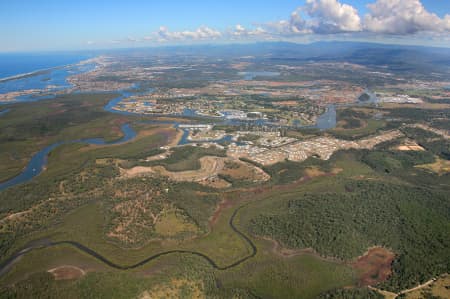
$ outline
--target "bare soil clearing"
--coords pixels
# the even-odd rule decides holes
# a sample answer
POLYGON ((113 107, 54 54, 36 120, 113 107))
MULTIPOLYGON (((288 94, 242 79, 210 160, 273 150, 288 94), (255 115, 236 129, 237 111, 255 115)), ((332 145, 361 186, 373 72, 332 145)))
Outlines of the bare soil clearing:
POLYGON ((425 169, 433 172, 439 175, 443 175, 449 173, 450 171, 450 161, 441 159, 437 157, 435 162, 434 163, 418 165, 414 167, 425 169))
POLYGON ((439 298, 450 298, 450 274, 445 274, 435 280, 433 279, 423 284, 411 289, 407 290, 401 292, 401 294, 406 294, 406 299, 416 299, 423 298, 425 293, 431 294, 433 296, 439 296, 439 298))
POLYGON ((273 239, 264 237, 262 238, 272 243, 273 244, 271 250, 275 255, 285 258, 289 258, 303 254, 309 254, 322 258, 322 257, 315 252, 312 248, 294 249, 286 248, 282 246, 279 242, 273 239))
POLYGON ((224 158, 220 157, 207 156, 200 158, 201 166, 199 170, 190 170, 186 171, 172 172, 167 170, 161 166, 145 167, 141 166, 137 166, 127 170, 123 169, 121 170, 122 176, 127 177, 133 177, 145 174, 156 174, 166 176, 175 181, 193 181, 197 182, 200 181, 205 180, 212 176, 216 176, 219 171, 223 169, 224 163, 224 158))
POLYGON ((261 169, 247 163, 237 160, 230 160, 230 158, 211 156, 206 156, 199 159, 201 166, 199 170, 177 171, 168 171, 164 166, 153 166, 149 167, 141 166, 136 166, 130 169, 121 169, 121 176, 127 178, 149 175, 156 175, 165 176, 174 181, 178 181, 197 182, 209 186, 217 188, 226 188, 231 186, 231 184, 217 176, 220 174, 229 176, 237 180, 262 181, 266 181, 270 179, 270 176, 261 169), (229 167, 230 163, 237 166, 234 168, 229 167))
POLYGON ((238 160, 228 160, 225 162, 225 166, 220 173, 220 174, 231 177, 236 180, 242 180, 256 182, 262 182, 270 180, 270 176, 260 168, 253 165, 249 163, 238 160))
POLYGON ((424 151, 426 150, 422 147, 418 145, 401 145, 397 147, 397 150, 404 151, 424 151))
POLYGON ((63 265, 65 266, 61 266, 48 270, 49 274, 50 273, 54 276, 55 280, 70 280, 77 279, 85 275, 86 273, 84 270, 75 266, 69 265, 63 265))
POLYGON ((161 284, 156 286, 150 290, 145 291, 138 297, 139 299, 174 298, 180 298, 184 297, 193 298, 206 298, 204 291, 204 284, 200 281, 196 281, 184 279, 172 279, 171 283, 161 284))
POLYGON ((375 285, 388 279, 392 272, 391 265, 395 257, 395 254, 387 249, 382 247, 373 247, 368 250, 364 255, 359 257, 352 265, 354 269, 358 270, 361 274, 359 280, 359 285, 366 286, 375 285))

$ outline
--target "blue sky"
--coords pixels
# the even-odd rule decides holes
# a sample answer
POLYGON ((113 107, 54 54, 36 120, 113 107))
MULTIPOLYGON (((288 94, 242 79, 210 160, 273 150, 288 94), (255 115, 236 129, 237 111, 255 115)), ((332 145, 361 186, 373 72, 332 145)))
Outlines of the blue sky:
POLYGON ((179 0, 149 1, 128 0, 124 1, 111 1, 79 0, 75 1, 51 0, 0 0, 0 52, 19 51, 122 47, 167 44, 226 42, 245 42, 263 40, 281 40, 304 41, 327 39, 352 39, 422 43, 450 44, 450 0, 304 0, 300 1, 272 0, 183 1, 179 0), (407 19, 408 12, 420 11, 420 5, 425 9, 417 20, 407 19), (366 5, 378 2, 378 12, 374 12, 366 5), (392 14, 389 18, 381 19, 383 9, 392 14), (397 1, 398 4, 394 10, 386 6, 397 1), (365 19, 366 14, 372 14, 370 19, 365 19))

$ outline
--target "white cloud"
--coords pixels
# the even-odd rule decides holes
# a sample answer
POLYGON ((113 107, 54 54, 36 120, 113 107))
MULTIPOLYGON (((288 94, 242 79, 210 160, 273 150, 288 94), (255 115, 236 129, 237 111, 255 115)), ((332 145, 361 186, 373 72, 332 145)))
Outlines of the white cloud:
POLYGON ((246 30, 242 25, 238 24, 235 27, 235 31, 239 36, 242 33, 246 32, 246 30))
POLYGON ((306 0, 305 5, 298 8, 293 12, 288 20, 267 23, 262 26, 268 31, 274 34, 285 36, 314 33, 315 34, 326 34, 360 32, 366 32, 386 34, 408 35, 424 31, 441 33, 446 32, 450 32, 450 15, 440 18, 435 14, 427 11, 419 0, 380 0, 368 5, 369 11, 362 20, 356 8, 350 5, 342 3, 336 0, 306 0))
MULTIPOLYGON (((290 33, 297 34, 303 34, 312 33, 312 32, 311 28, 307 28, 309 27, 307 22, 302 18, 301 13, 302 9, 300 8, 291 13, 291 15, 289 21, 284 23, 289 27, 287 29, 290 33)), ((279 22, 280 25, 284 24, 280 22, 279 22)))
POLYGON ((301 7, 292 13, 289 20, 282 20, 274 22, 270 22, 262 24, 260 24, 260 28, 261 28, 268 33, 279 36, 289 36, 299 34, 306 34, 313 33, 311 29, 308 26, 306 21, 302 18, 301 13, 301 7))
POLYGON ((320 34, 324 34, 361 31, 362 27, 360 17, 357 10, 353 7, 346 4, 342 4, 336 0, 307 0, 305 6, 301 6, 291 13, 290 19, 267 23, 262 26, 270 32, 280 35, 290 35, 309 34, 313 33, 320 34))
POLYGON ((247 27, 239 24, 232 28, 221 31, 205 26, 201 26, 195 30, 171 31, 166 27, 162 26, 155 32, 143 39, 137 39, 130 37, 122 42, 139 42, 144 40, 154 42, 210 41, 215 40, 246 40, 303 39, 312 36, 326 34, 330 35, 339 34, 346 37, 351 36, 359 38, 366 36, 373 38, 377 36, 384 37, 388 35, 394 35, 398 38, 414 35, 416 37, 426 35, 437 35, 444 36, 450 32, 450 15, 441 18, 425 9, 420 0, 376 0, 371 4, 367 4, 369 12, 362 18, 355 7, 337 0, 306 0, 304 5, 294 10, 288 18, 272 22, 262 23, 247 27))
MULTIPOLYGON (((156 33, 156 40, 161 42, 166 41, 173 41, 196 40, 210 40, 220 38, 222 35, 222 33, 218 31, 205 26, 200 27, 194 31, 170 31, 167 27, 161 26, 156 33)), ((145 39, 150 40, 155 39, 152 37, 148 37, 145 39)))
POLYGON ((131 37, 129 37, 125 40, 128 42, 132 42, 132 43, 136 42, 140 42, 142 40, 129 36, 131 37))
POLYGON ((267 35, 267 32, 263 28, 259 26, 251 30, 246 28, 239 24, 237 24, 234 29, 227 33, 232 37, 254 37, 267 35))
POLYGON ((435 14, 428 12, 421 3, 420 0, 377 0, 376 2, 368 5, 370 12, 364 17, 364 26, 366 31, 380 33, 406 35, 407 34, 413 34, 421 31, 440 32, 450 31, 450 15, 446 15, 444 18, 440 18, 435 14))
POLYGON ((285 20, 280 20, 280 21, 264 23, 265 24, 260 24, 266 31, 274 35, 288 35, 292 34, 292 30, 290 24, 290 22, 285 20))
POLYGON ((314 32, 319 33, 342 32, 347 32, 360 31, 362 26, 360 18, 356 9, 350 5, 346 4, 342 4, 336 0, 307 0, 304 10, 312 19, 310 26, 312 27, 314 32))

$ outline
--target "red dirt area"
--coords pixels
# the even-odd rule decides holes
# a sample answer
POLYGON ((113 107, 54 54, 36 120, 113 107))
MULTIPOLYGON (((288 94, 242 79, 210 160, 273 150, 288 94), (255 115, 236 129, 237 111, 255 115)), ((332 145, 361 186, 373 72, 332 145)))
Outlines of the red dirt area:
MULTIPOLYGON (((290 184, 273 186, 259 187, 254 187, 242 189, 239 189, 240 192, 238 194, 232 193, 227 194, 233 197, 233 195, 241 200, 251 199, 256 195, 272 191, 281 190, 288 190, 294 187, 299 186, 313 179, 313 177, 307 176, 303 176, 298 180, 290 184)), ((212 216, 210 218, 209 224, 211 228, 217 221, 222 211, 231 207, 239 201, 233 201, 226 198, 220 202, 212 216)), ((334 176, 336 173, 325 173, 315 176, 320 177, 334 176)))
POLYGON ((49 270, 47 271, 53 275, 55 280, 70 280, 77 279, 85 275, 86 274, 84 270, 74 266, 65 265, 67 266, 61 266, 49 270))
POLYGON ((359 278, 359 285, 364 286, 372 286, 384 281, 389 278, 392 272, 391 267, 393 261, 395 257, 395 254, 387 249, 382 247, 373 247, 368 250, 364 255, 359 257, 356 261, 351 264, 352 267, 360 273, 359 278))
POLYGON ((231 201, 225 198, 225 199, 220 202, 215 211, 211 217, 209 223, 210 227, 214 226, 223 210, 230 208, 234 205, 234 202, 231 201))

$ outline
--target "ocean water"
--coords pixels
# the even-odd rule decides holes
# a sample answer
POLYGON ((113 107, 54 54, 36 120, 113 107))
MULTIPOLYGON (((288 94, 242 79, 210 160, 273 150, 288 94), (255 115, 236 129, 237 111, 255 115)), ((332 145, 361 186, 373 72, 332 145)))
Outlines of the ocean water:
MULTIPOLYGON (((87 72, 95 68, 95 64, 77 64, 81 61, 94 57, 93 55, 67 54, 50 54, 0 54, 0 74, 6 75, 6 78, 31 73, 33 74, 2 81, 0 79, 0 94, 5 94, 11 92, 17 92, 27 90, 38 90, 31 94, 16 97, 15 102, 23 102, 39 100, 51 97, 52 92, 65 89, 70 88, 71 84, 67 80, 68 77, 75 74, 87 72)), ((8 102, 0 103, 0 105, 8 102)))
POLYGON ((76 63, 94 56, 90 54, 58 53, 5 53, 0 55, 0 79, 18 75, 56 67, 76 63))
POLYGON ((76 65, 68 67, 55 68, 46 72, 30 76, 26 76, 21 78, 4 81, 0 81, 0 94, 5 93, 25 90, 36 89, 38 90, 43 89, 47 89, 53 91, 68 88, 71 86, 66 80, 68 76, 89 71, 96 66, 93 64, 85 64, 83 65, 76 65))

